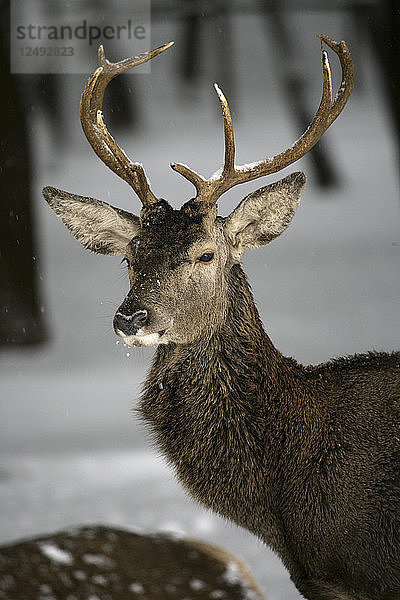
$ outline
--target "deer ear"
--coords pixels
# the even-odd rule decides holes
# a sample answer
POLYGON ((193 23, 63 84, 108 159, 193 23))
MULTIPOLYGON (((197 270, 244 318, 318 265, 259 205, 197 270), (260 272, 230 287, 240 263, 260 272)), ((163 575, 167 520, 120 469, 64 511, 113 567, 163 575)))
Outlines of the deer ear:
POLYGON ((50 206, 76 239, 86 248, 96 253, 121 256, 125 254, 126 247, 131 240, 140 231, 140 222, 137 216, 98 200, 73 194, 51 187, 44 187, 43 196, 50 206))
POLYGON ((233 247, 233 255, 235 259, 239 260, 244 251, 249 248, 267 244, 282 233, 286 229, 293 217, 301 196, 306 180, 305 175, 301 172, 295 172, 284 179, 260 189, 248 195, 227 218, 224 225, 226 235, 233 247))

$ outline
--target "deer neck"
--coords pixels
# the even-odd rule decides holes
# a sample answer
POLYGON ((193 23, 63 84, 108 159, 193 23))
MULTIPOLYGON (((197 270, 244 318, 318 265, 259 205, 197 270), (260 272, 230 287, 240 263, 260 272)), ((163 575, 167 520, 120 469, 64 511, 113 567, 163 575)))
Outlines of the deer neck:
MULTIPOLYGON (((239 265, 232 269, 229 299, 225 322, 209 337, 184 346, 159 346, 150 372, 146 381, 140 407, 143 418, 151 424, 155 440, 177 472, 178 476, 195 498, 230 519, 260 535, 261 524, 250 520, 260 518, 259 503, 266 504, 266 479, 270 478, 271 507, 273 503, 272 480, 280 459, 279 445, 287 439, 284 422, 279 414, 303 410, 299 398, 305 398, 302 389, 305 385, 304 369, 293 360, 285 357, 276 349, 264 331, 245 275, 239 265)), ((266 515, 264 510, 263 529, 266 525, 266 515)), ((298 423, 295 415, 290 422, 298 423)), ((273 539, 268 535, 268 542, 273 544, 273 539)), ((274 530, 271 522, 269 530, 274 530)))
POLYGON ((264 330, 245 274, 238 264, 231 269, 231 278, 228 284, 228 297, 225 321, 213 331, 188 344, 158 346, 151 370, 147 378, 144 397, 148 396, 151 389, 154 394, 154 387, 157 383, 159 391, 167 390, 169 381, 182 384, 174 390, 174 394, 183 400, 207 395, 208 401, 212 403, 216 394, 225 394, 228 399, 233 399, 237 396, 244 398, 254 407, 258 400, 265 406, 265 398, 270 396, 273 392, 288 392, 293 386, 298 387, 300 381, 304 379, 304 368, 292 359, 284 356, 277 350, 264 330))

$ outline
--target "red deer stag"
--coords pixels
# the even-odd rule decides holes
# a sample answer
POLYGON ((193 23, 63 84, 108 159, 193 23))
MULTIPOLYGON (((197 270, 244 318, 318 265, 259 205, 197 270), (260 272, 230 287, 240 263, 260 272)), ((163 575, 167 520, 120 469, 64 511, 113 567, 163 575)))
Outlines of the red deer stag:
POLYGON ((312 124, 294 145, 278 155, 249 165, 235 166, 233 129, 229 106, 221 90, 215 85, 224 119, 225 155, 223 168, 207 179, 181 164, 172 163, 172 168, 194 184, 198 194, 177 210, 151 192, 142 165, 130 161, 108 132, 100 112, 106 84, 116 75, 163 52, 170 44, 138 57, 111 64, 99 48, 100 67, 92 74, 81 99, 81 122, 87 138, 101 160, 133 188, 144 205, 138 217, 102 202, 48 187, 43 190, 48 203, 82 245, 95 252, 123 256, 128 268, 131 289, 114 316, 114 329, 129 345, 158 345, 140 402, 141 415, 150 425, 155 440, 175 470, 179 479, 196 500, 255 534, 279 554, 299 591, 310 600, 391 600, 400 599, 400 353, 371 353, 334 360, 318 366, 303 366, 279 353, 264 331, 240 260, 246 249, 267 244, 283 232, 292 220, 305 183, 305 174, 298 172, 249 194, 226 219, 217 215, 217 199, 231 187, 279 171, 306 154, 343 110, 353 87, 353 65, 347 46, 320 35, 321 40, 339 56, 343 80, 334 101, 327 52, 322 53, 323 85, 322 99, 312 124))

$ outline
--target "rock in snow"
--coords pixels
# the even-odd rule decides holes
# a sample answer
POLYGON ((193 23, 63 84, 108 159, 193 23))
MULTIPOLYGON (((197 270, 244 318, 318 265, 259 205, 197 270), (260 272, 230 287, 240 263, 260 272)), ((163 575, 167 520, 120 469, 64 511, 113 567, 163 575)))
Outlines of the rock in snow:
POLYGON ((27 540, 0 548, 0 598, 11 600, 121 600, 129 599, 158 600, 263 600, 263 596, 253 576, 246 565, 239 558, 220 548, 192 540, 164 534, 145 535, 103 526, 87 526, 63 531, 44 537, 27 540))

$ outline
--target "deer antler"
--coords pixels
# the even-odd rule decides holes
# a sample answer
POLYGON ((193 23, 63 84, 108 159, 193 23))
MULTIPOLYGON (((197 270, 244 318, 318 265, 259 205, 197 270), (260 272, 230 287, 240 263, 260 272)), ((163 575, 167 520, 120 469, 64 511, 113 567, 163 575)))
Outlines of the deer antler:
POLYGON ((329 61, 326 51, 322 51, 323 85, 322 97, 319 107, 311 124, 294 145, 271 158, 267 158, 249 165, 235 166, 234 161, 235 149, 232 120, 229 107, 226 99, 216 83, 215 88, 218 95, 222 110, 224 122, 225 152, 224 166, 207 180, 183 164, 171 163, 172 168, 195 185, 197 192, 196 200, 214 204, 223 193, 237 184, 244 183, 269 174, 277 172, 304 156, 317 142, 342 111, 353 89, 353 65, 350 53, 344 41, 338 43, 319 33, 318 37, 338 55, 342 70, 342 81, 335 99, 332 104, 332 81, 329 61))
POLYGON ((111 80, 121 73, 131 68, 147 62, 173 45, 173 41, 158 48, 146 53, 114 63, 109 62, 105 56, 103 46, 99 47, 98 56, 100 65, 89 79, 81 98, 80 111, 81 124, 87 139, 98 156, 107 166, 132 187, 144 205, 154 204, 159 201, 151 191, 143 168, 140 163, 132 163, 126 154, 118 145, 107 129, 102 116, 102 103, 106 87, 111 80))

